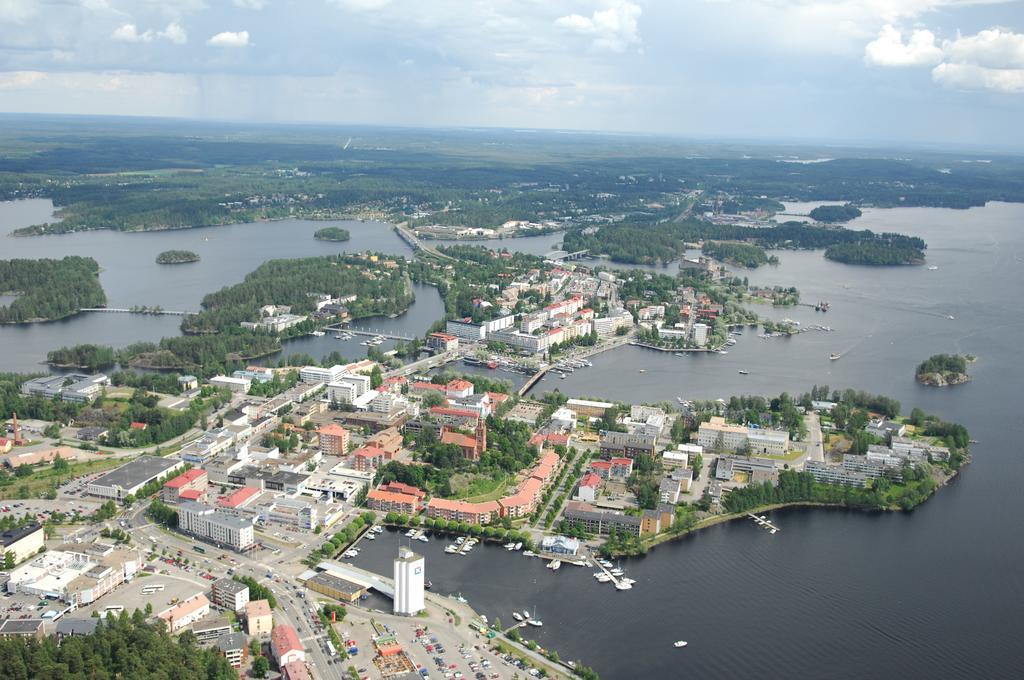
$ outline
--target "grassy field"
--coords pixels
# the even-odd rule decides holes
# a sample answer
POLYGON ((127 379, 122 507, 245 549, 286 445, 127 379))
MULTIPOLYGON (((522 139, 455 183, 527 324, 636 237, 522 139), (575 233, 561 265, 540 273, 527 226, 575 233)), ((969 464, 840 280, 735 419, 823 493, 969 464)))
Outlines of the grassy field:
POLYGON ((487 476, 472 474, 459 474, 452 478, 451 485, 456 498, 470 502, 483 502, 496 500, 504 496, 507 488, 512 479, 508 474, 497 480, 487 476))
POLYGON ((762 457, 774 460, 792 461, 798 459, 806 453, 802 448, 794 448, 784 455, 780 456, 770 455, 760 456, 762 457))
POLYGON ((126 462, 125 458, 106 458, 74 463, 70 463, 69 470, 59 473, 54 471, 52 465, 33 469, 33 473, 27 477, 19 478, 11 475, 9 484, 0 487, 0 499, 6 500, 13 499, 36 498, 54 486, 58 486, 62 483, 72 478, 88 474, 92 474, 112 469, 126 462))

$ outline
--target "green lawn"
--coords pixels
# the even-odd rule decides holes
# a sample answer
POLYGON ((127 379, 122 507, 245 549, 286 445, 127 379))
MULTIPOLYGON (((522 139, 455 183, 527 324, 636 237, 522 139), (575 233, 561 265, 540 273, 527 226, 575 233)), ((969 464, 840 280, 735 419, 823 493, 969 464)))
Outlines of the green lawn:
POLYGON ((52 465, 34 469, 30 476, 21 478, 12 475, 8 478, 11 482, 0 487, 0 499, 12 499, 35 498, 55 484, 63 483, 72 478, 88 474, 109 470, 127 462, 125 458, 102 458, 83 462, 71 463, 67 471, 60 473, 54 471, 52 465), (23 487, 27 487, 28 493, 24 493, 23 487))
POLYGON ((454 493, 453 497, 470 502, 483 502, 496 500, 506 495, 506 490, 512 478, 507 474, 496 480, 488 476, 471 474, 460 474, 452 478, 451 483, 454 493))

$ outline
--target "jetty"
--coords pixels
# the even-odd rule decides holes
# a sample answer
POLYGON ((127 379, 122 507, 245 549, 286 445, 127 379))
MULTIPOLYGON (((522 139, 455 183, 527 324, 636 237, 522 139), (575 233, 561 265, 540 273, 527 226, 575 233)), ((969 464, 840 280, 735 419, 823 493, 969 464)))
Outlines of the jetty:
POLYGON ((765 518, 758 516, 748 512, 747 516, 754 520, 758 525, 774 533, 779 530, 779 527, 775 525, 770 521, 765 518))
POLYGON ((94 308, 81 308, 78 312, 97 312, 138 314, 161 315, 185 316, 198 314, 198 312, 188 311, 166 310, 158 308, 145 308, 147 307, 127 308, 96 307, 94 308))

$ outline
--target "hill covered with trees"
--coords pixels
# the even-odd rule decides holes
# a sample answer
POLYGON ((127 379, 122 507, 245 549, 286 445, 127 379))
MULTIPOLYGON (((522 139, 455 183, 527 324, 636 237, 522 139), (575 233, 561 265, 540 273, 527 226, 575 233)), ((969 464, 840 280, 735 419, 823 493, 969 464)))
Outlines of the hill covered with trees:
POLYGON ((17 637, 0 640, 0 667, 6 680, 68 680, 74 678, 89 678, 93 680, 175 680, 182 678, 201 680, 237 680, 238 673, 214 647, 197 645, 194 635, 187 632, 176 638, 169 635, 162 623, 147 623, 142 612, 137 610, 130 616, 124 611, 118 619, 107 618, 100 621, 94 634, 68 637, 58 646, 53 636, 37 642, 34 638, 17 637))
POLYGON ((350 240, 350 233, 348 230, 338 227, 328 227, 316 231, 314 234, 314 238, 318 240, 337 242, 342 242, 350 240))
POLYGON ((809 214, 811 218, 819 222, 830 223, 840 223, 847 222, 862 215, 861 210, 851 205, 847 204, 845 205, 825 205, 819 206, 811 210, 809 214))
POLYGON ((55 320, 76 314, 82 308, 102 306, 106 304, 106 297, 98 278, 99 266, 95 260, 87 257, 67 256, 60 260, 52 259, 30 260, 26 259, 0 260, 0 294, 17 294, 16 298, 7 306, 0 306, 0 323, 23 323, 35 321, 55 320))
POLYGON ((745 243, 717 241, 708 241, 703 244, 702 252, 710 257, 731 264, 751 268, 756 268, 764 264, 778 264, 778 257, 767 255, 764 249, 756 245, 745 243))
POLYGON ((972 359, 966 356, 960 355, 938 354, 930 357, 917 366, 915 373, 917 381, 927 385, 936 386, 943 386, 959 384, 970 381, 970 377, 967 373, 967 365, 972 359))

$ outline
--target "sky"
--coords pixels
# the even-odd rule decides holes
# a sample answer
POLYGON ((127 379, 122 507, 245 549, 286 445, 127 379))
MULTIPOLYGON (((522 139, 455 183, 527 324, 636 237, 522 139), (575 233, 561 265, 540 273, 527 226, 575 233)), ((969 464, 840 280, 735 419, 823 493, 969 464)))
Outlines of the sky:
POLYGON ((162 116, 257 122, 323 122, 435 127, 497 127, 624 131, 702 138, 928 144, 1024 149, 1024 0, 0 0, 0 112, 162 116))

